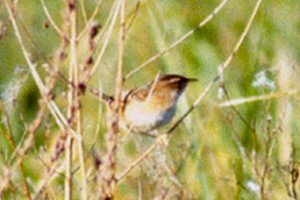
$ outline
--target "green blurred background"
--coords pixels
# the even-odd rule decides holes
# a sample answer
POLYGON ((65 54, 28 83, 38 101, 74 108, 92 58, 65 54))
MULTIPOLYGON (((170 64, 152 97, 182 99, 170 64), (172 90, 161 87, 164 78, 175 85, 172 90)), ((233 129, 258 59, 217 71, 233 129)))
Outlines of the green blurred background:
MULTIPOLYGON (((290 183, 290 169, 299 169, 300 126, 299 121, 299 95, 286 96, 227 108, 219 108, 217 104, 227 100, 287 91, 299 88, 300 66, 300 0, 272 0, 263 2, 248 34, 240 49, 224 74, 224 83, 228 95, 218 99, 219 84, 212 88, 205 98, 189 117, 174 132, 166 152, 157 151, 154 157, 149 158, 151 165, 157 161, 158 169, 148 169, 147 162, 128 176, 117 188, 117 199, 137 199, 141 187, 143 199, 151 199, 163 189, 168 188, 169 194, 180 193, 178 199, 263 199, 260 190, 263 183, 265 188, 265 199, 289 199, 286 183, 290 183), (180 186, 173 183, 162 167, 159 157, 165 153, 167 162, 180 182, 180 186), (268 168, 264 184, 261 178, 267 164, 268 168), (147 170, 155 174, 163 174, 157 177, 148 174, 147 170), (297 164, 291 166, 292 160, 297 164), (295 150, 291 155, 293 146, 295 150)), ((218 68, 232 52, 248 21, 256 1, 251 0, 229 0, 221 12, 202 28, 196 31, 192 36, 126 81, 125 88, 130 89, 151 81, 159 71, 163 73, 174 73, 198 79, 197 83, 191 84, 180 101, 176 118, 183 114, 218 73, 218 68)), ((136 17, 126 39, 124 72, 127 73, 175 41, 187 32, 195 28, 221 2, 213 0, 155 0, 153 1, 141 1, 136 17)), ((25 124, 31 122, 39 109, 38 102, 40 97, 10 23, 4 3, 0 2, 0 30, 6 29, 5 33, 0 39, 0 93, 13 126, 14 139, 17 143, 21 141, 25 128, 25 124)), ((45 57, 52 63, 61 44, 61 38, 52 27, 44 28, 46 18, 39 0, 24 0, 19 2, 17 20, 27 48, 42 77, 46 78, 48 74, 42 67, 46 62, 45 57)), ((93 160, 90 151, 93 144, 98 151, 105 149, 104 136, 106 130, 105 109, 92 94, 87 93, 83 99, 83 122, 87 160, 93 160), (100 133, 96 134, 99 106, 103 109, 100 120, 100 133)), ((35 145, 23 161, 26 174, 35 186, 42 177, 43 165, 36 155, 49 156, 58 131, 53 119, 49 116, 39 129, 35 139, 35 145)), ((101 87, 107 94, 113 94, 114 90, 118 51, 118 28, 115 28, 102 62, 89 85, 95 88, 101 87)), ((130 164, 153 140, 142 137, 138 142, 145 144, 140 147, 132 136, 120 149, 118 170, 120 171, 130 164)), ((65 2, 49 0, 46 4, 56 23, 61 26, 64 19, 65 2)), ((56 101, 62 110, 66 113, 63 93, 67 88, 64 82, 58 81, 54 89, 56 101)), ((105 1, 95 20, 103 26, 114 1, 105 1)), ((78 43, 79 61, 84 61, 87 54, 87 36, 78 43)), ((0 115, 2 119, 0 141, 2 152, 10 151, 5 136, 4 116, 0 115)), ((51 184, 59 199, 63 197, 63 182, 58 178, 51 184)), ((137 1, 126 1, 126 15, 128 19, 133 15, 137 1)), ((87 0, 85 4, 88 16, 90 16, 97 2, 93 0, 87 0)), ((67 76, 68 59, 59 66, 60 71, 67 76)), ((79 10, 78 31, 83 28, 82 14, 79 10)), ((79 193, 79 188, 73 187, 74 194, 79 193)), ((296 184, 296 192, 300 192, 298 180, 296 184)), ((89 168, 93 168, 91 161, 87 161, 89 168)), ((175 200, 176 196, 166 196, 175 200)), ((168 128, 162 128, 162 132, 168 128)))

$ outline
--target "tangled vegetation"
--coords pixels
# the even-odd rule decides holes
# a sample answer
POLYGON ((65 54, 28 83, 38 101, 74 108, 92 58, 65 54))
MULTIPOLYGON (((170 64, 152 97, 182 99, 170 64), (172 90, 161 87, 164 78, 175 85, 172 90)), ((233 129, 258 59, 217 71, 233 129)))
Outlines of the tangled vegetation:
POLYGON ((181 1, 113 0, 55 0, 1 0, 0 8, 0 199, 281 199, 299 199, 299 171, 300 125, 299 121, 300 33, 300 2, 296 0, 269 1, 207 0, 203 1, 191 0, 181 1), (175 118, 167 125, 159 129, 157 138, 129 132, 121 126, 119 109, 124 91, 146 84, 155 78, 158 74, 178 74, 199 80, 189 86, 179 101, 175 118), (114 106, 107 106, 107 99, 113 101, 108 95, 114 96, 114 106))

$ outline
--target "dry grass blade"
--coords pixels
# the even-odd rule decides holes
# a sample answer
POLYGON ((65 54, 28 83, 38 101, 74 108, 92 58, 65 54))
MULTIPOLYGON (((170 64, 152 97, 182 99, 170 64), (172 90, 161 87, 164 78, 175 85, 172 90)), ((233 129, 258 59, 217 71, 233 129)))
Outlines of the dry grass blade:
POLYGON ((64 34, 63 33, 58 26, 54 21, 50 13, 49 12, 49 11, 46 5, 45 4, 44 0, 40 0, 42 5, 42 7, 49 21, 58 34, 62 37, 64 37, 64 34))
POLYGON ((291 96, 299 93, 299 91, 297 90, 289 90, 291 91, 284 92, 280 92, 263 95, 249 97, 245 98, 233 99, 229 101, 223 102, 218 105, 218 107, 223 107, 221 108, 234 106, 241 105, 258 101, 266 100, 275 99, 282 97, 291 96))
POLYGON ((222 1, 215 9, 215 10, 202 21, 199 23, 197 27, 192 30, 191 30, 184 35, 168 47, 164 49, 160 52, 153 56, 130 72, 125 76, 125 80, 129 78, 146 66, 151 63, 153 62, 166 53, 172 49, 176 47, 188 38, 195 33, 195 31, 201 28, 209 22, 213 17, 219 13, 219 12, 227 2, 229 0, 222 0, 222 1))
POLYGON ((238 51, 244 40, 247 35, 248 31, 249 31, 252 24, 257 14, 263 0, 258 0, 256 3, 252 13, 249 19, 243 32, 235 46, 234 49, 231 54, 222 65, 223 71, 227 68, 229 64, 234 57, 238 51))

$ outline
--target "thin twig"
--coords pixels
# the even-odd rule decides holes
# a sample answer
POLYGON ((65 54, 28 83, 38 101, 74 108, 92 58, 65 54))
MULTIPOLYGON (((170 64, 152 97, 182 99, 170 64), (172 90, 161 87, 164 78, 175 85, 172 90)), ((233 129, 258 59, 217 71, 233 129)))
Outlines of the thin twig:
POLYGON ((167 131, 167 134, 171 134, 184 119, 194 110, 194 108, 198 106, 198 105, 201 101, 208 93, 209 91, 212 87, 217 82, 219 78, 219 76, 218 76, 213 80, 209 83, 209 84, 199 96, 194 102, 191 107, 187 110, 185 114, 177 120, 173 126, 167 131))
POLYGON ((80 0, 80 3, 83 16, 84 21, 87 26, 88 19, 87 21, 87 15, 84 3, 84 0, 80 0))
MULTIPOLYGON (((100 131, 101 125, 101 121, 100 121, 102 113, 103 103, 102 105, 101 103, 97 105, 99 106, 98 109, 97 122, 96 120, 97 124, 95 133, 94 140, 92 141, 96 141, 98 137, 100 131)), ((99 86, 98 93, 101 94, 102 88, 101 82, 99 80, 99 86)), ((98 99, 100 103, 103 99, 101 95, 98 95, 98 99)))
POLYGON ((54 21, 50 13, 49 12, 49 11, 46 5, 45 4, 44 0, 40 0, 42 5, 42 7, 49 21, 58 34, 62 37, 66 37, 65 36, 63 33, 54 21))

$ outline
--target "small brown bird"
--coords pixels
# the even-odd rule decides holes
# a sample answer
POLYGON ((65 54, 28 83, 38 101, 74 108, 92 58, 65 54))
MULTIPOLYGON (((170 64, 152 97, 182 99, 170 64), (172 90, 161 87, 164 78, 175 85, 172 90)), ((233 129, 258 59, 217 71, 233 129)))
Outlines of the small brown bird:
POLYGON ((134 89, 130 91, 125 97, 123 101, 122 114, 123 121, 124 121, 126 126, 130 131, 140 133, 144 133, 148 134, 152 131, 168 123, 173 117, 176 111, 176 106, 178 99, 185 89, 188 83, 192 81, 196 81, 196 79, 192 79, 188 78, 178 75, 170 74, 160 76, 149 84, 141 88, 134 89))

